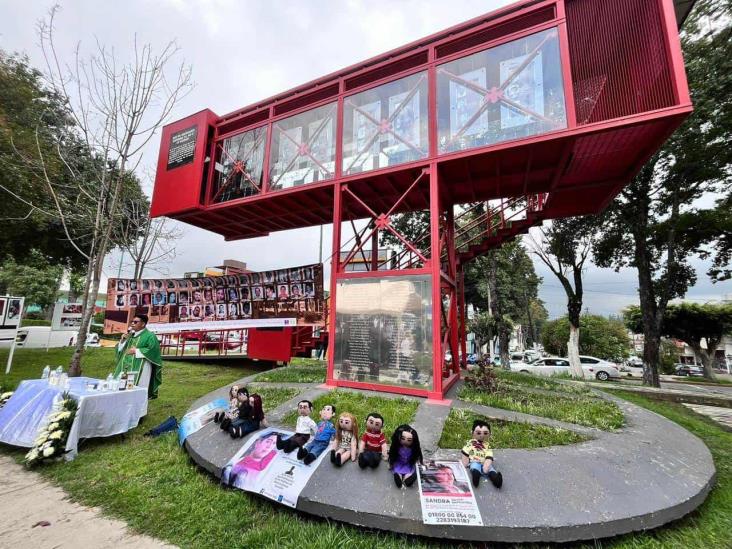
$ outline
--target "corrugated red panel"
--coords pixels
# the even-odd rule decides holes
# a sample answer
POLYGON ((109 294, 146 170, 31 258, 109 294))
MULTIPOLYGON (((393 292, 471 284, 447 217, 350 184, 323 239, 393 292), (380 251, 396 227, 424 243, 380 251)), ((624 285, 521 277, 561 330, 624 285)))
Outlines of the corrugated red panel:
POLYGON ((573 83, 578 125, 612 119, 675 105, 671 72, 668 60, 660 6, 658 0, 566 0, 566 12, 573 83))
POLYGON ((353 89, 398 73, 421 65, 427 63, 428 59, 428 52, 425 50, 414 55, 408 56, 391 63, 381 66, 369 71, 362 73, 350 78, 345 81, 345 87, 346 91, 353 89))

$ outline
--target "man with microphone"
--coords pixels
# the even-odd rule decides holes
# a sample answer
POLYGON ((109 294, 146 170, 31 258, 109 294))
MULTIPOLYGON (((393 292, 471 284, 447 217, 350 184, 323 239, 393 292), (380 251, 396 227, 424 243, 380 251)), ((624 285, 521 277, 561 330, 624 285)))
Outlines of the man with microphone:
POLYGON ((127 331, 121 338, 116 350, 116 365, 114 377, 118 379, 123 372, 134 375, 134 385, 148 388, 148 398, 157 398, 159 386, 162 382, 162 362, 159 342, 156 336, 146 328, 149 316, 141 314, 134 317, 127 331))

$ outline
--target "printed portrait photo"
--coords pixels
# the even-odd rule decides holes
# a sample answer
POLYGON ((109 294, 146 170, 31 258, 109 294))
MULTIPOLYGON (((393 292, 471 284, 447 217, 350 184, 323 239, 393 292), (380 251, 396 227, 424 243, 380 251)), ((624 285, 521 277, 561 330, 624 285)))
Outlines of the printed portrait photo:
POLYGON ((144 306, 150 306, 152 303, 152 298, 150 293, 143 293, 141 299, 141 304, 144 306))
POLYGON ((250 300, 250 290, 248 286, 246 286, 240 288, 240 293, 241 299, 242 301, 246 301, 250 300))
POLYGON ((313 298, 315 297, 315 293, 314 284, 311 282, 305 282, 303 285, 303 293, 304 297, 309 298, 313 298))
POLYGON ((228 317, 231 319, 235 319, 238 315, 238 304, 236 303, 229 303, 228 308, 228 317))
POLYGON ((138 287, 138 283, 137 280, 130 280, 129 285, 129 290, 132 291, 137 291, 138 287))
POLYGON ((222 287, 218 287, 220 288, 217 288, 215 294, 217 303, 222 303, 226 301, 226 295, 227 293, 226 288, 222 287))
POLYGON ((190 301, 190 295, 188 291, 181 291, 180 293, 179 291, 178 303, 181 305, 187 305, 190 301))
POLYGON ((290 289, 290 298, 293 299, 297 299, 301 297, 302 297, 303 291, 302 293, 302 288, 300 284, 291 284, 290 289))
POLYGON ((226 318, 227 310, 227 305, 223 303, 217 305, 217 315, 216 313, 217 318, 222 319, 226 318))
POLYGON ((115 305, 117 307, 124 307, 126 306, 126 302, 125 295, 123 294, 119 294, 116 296, 115 305))
POLYGON ((157 306, 162 305, 166 303, 166 294, 162 292, 155 292, 153 295, 153 305, 157 306))
POLYGON ((265 299, 269 300, 273 300, 277 298, 276 293, 275 286, 273 285, 268 285, 266 286, 265 287, 265 299))
POLYGON ((253 286, 251 289, 252 295, 252 299, 257 301, 263 299, 263 290, 261 286, 253 286))
POLYGON ((173 305, 177 304, 177 297, 176 292, 169 292, 167 295, 167 300, 168 304, 173 305))
POLYGON ((289 293, 288 286, 284 284, 278 286, 277 297, 278 300, 285 300, 289 298, 289 293))
POLYGON ((117 280, 117 285, 116 283, 117 291, 125 291, 126 289, 126 285, 125 281, 120 279, 121 280, 117 280))
POLYGON ((251 304, 250 302, 241 302, 240 307, 241 315, 246 318, 250 318, 252 313, 251 304))
POLYGON ((149 280, 142 280, 142 287, 143 291, 149 291, 151 288, 151 281, 149 280))
POLYGON ((129 307, 135 307, 139 305, 139 298, 138 294, 134 293, 129 295, 129 307))

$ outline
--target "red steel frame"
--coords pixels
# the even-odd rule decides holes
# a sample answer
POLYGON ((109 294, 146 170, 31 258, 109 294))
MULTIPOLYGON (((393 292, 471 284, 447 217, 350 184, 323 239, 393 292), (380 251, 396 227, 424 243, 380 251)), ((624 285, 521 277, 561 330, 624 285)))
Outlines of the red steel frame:
MULTIPOLYGON (((548 218, 588 213, 602 209, 691 110, 672 0, 638 0, 658 11, 674 100, 672 104, 589 123, 578 123, 569 35, 585 22, 574 19, 574 30, 568 24, 566 3, 586 0, 523 0, 515 4, 320 79, 218 119, 208 148, 211 159, 225 139, 256 128, 266 128, 263 182, 256 195, 215 204, 212 181, 215 176, 212 161, 204 178, 208 182, 204 199, 196 208, 167 208, 164 195, 172 188, 159 164, 152 214, 167 215, 222 233, 228 240, 265 235, 273 231, 333 222, 333 244, 330 311, 336 312, 338 280, 419 274, 429 275, 432 282, 433 314, 433 386, 431 390, 399 387, 334 379, 335 321, 329 325, 330 343, 327 384, 440 398, 459 377, 459 361, 464 363, 466 327, 462 264, 548 218), (529 137, 453 152, 438 154, 437 75, 445 63, 552 28, 558 38, 567 126, 529 137), (344 176, 343 156, 344 108, 350 96, 420 72, 427 72, 429 153, 421 160, 344 176), (273 133, 279 121, 330 103, 335 105, 335 168, 330 179, 278 191, 270 179, 273 133), (388 231, 401 241, 405 248, 396 269, 377 271, 377 254, 372 255, 371 272, 347 272, 343 267, 369 242, 375 251, 379 232, 388 231), (456 230, 453 205, 505 197, 500 206, 479 219, 486 224, 477 243, 474 238, 459 239, 468 231, 456 230), (408 241, 390 225, 391 214, 427 208, 430 216, 429 255, 423 252, 424 243, 408 241), (617 159, 623 166, 622 173, 606 177, 592 164, 603 149, 593 143, 603 141, 610 159, 617 158, 614 142, 626 138, 622 131, 635 132, 648 140, 636 145, 629 159, 617 159), (362 230, 345 259, 341 261, 342 223, 365 217, 371 218, 370 232, 362 230), (508 186, 501 171, 501 159, 518 154, 523 160, 525 174, 523 180, 508 186), (478 159, 494 166, 491 189, 474 190, 486 180, 484 165, 480 178, 473 179, 470 162, 478 159), (439 51, 483 31, 486 39, 442 56, 439 51), (405 61, 407 68, 348 87, 349 83, 405 61), (544 149, 560 144, 551 167, 536 167, 544 149), (553 15, 523 27, 511 27, 513 22, 528 18, 551 9, 553 15), (464 165, 469 177, 456 186, 449 176, 464 165), (513 219, 505 214, 521 201, 525 218, 513 219), (391 189, 387 197, 369 188, 379 180, 391 189), (406 62, 423 54, 425 58, 415 65, 406 62), (451 364, 443 363, 448 348, 453 358, 451 364), (506 28, 506 32, 490 35, 494 28, 506 28)), ((449 76, 485 96, 481 109, 472 116, 477 119, 485 107, 497 102, 529 112, 502 94, 510 78, 499 88, 485 89, 454 74, 449 76)), ((395 134, 391 122, 409 98, 387 120, 377 120, 361 110, 377 130, 362 154, 383 133, 395 134)), ((305 155, 321 165, 309 152, 318 131, 304 143, 298 143, 298 153, 290 163, 305 155)), ((232 173, 245 172, 246 165, 238 160, 232 173)), ((587 0, 606 10, 611 9, 598 0, 587 0)), ((161 160, 168 154, 161 148, 161 160)), ((283 131, 279 138, 290 138, 283 131)), ((601 17, 594 24, 603 25, 601 17)))

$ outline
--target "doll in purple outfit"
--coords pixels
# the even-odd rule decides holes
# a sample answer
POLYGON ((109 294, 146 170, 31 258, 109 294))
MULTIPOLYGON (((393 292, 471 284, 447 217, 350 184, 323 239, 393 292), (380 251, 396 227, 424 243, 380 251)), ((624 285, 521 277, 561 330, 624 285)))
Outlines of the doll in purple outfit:
POLYGON ((389 467, 393 473, 395 483, 398 488, 407 487, 411 487, 417 478, 416 467, 417 462, 422 463, 423 459, 418 434, 411 426, 405 424, 397 427, 392 436, 388 459, 389 467))

